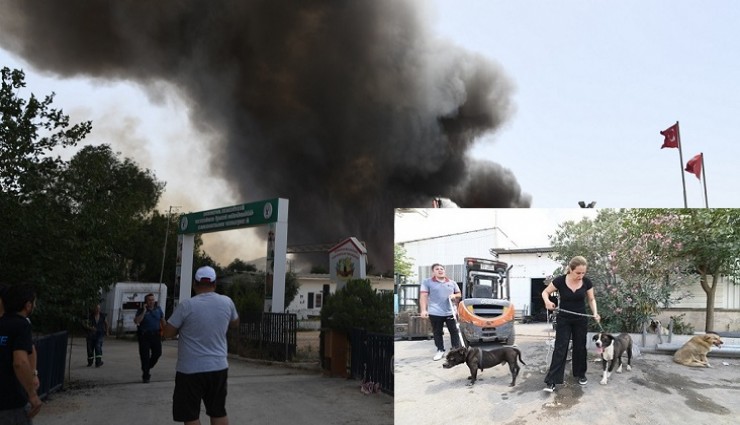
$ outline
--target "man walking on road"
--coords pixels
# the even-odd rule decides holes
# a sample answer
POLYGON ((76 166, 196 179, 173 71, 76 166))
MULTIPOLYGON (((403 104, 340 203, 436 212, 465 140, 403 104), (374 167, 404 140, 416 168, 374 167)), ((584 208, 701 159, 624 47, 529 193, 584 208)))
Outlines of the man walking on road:
POLYGON ((164 314, 159 306, 155 306, 155 299, 154 294, 150 293, 145 296, 145 303, 141 310, 138 311, 134 319, 135 324, 139 327, 137 331, 142 373, 142 381, 147 384, 151 379, 150 371, 156 364, 162 353, 161 329, 166 325, 164 314))
POLYGON ((225 406, 228 370, 226 333, 229 327, 238 328, 239 319, 233 301, 227 297, 216 293, 216 274, 214 269, 207 265, 196 270, 194 286, 195 296, 180 303, 165 326, 164 333, 165 338, 171 338, 179 333, 175 387, 173 397, 173 420, 188 425, 199 425, 200 405, 202 400, 213 425, 228 425, 228 418, 225 406))

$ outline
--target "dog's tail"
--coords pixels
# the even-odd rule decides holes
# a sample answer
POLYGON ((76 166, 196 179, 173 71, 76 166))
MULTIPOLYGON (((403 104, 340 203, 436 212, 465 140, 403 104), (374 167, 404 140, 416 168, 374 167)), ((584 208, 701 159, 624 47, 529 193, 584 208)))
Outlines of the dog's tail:
POLYGON ((521 353, 519 349, 511 347, 516 351, 517 355, 517 359, 523 364, 526 365, 526 363, 522 360, 521 355, 521 353))

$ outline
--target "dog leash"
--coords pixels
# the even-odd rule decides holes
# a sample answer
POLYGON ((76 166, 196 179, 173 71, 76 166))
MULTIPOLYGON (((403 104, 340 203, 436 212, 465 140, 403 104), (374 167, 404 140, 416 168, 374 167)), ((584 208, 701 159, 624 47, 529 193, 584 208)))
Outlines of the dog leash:
POLYGON ((465 340, 463 337, 461 329, 459 323, 457 312, 451 298, 447 298, 450 305, 452 311, 452 315, 455 322, 456 328, 458 332, 458 337, 463 347, 467 348, 467 345, 465 340))
MULTIPOLYGON (((563 312, 579 316, 595 318, 595 315, 576 312, 565 309, 563 309, 558 306, 556 306, 556 310, 555 308, 556 313, 563 312)), ((601 321, 597 322, 596 322, 599 327, 601 332, 604 332, 604 330, 600 322, 601 321)))

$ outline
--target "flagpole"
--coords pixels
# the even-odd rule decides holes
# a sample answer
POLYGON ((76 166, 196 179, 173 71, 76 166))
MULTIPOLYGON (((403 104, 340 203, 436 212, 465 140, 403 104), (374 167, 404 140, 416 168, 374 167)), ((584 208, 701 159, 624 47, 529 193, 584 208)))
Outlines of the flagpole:
POLYGON ((682 155, 682 150, 680 132, 680 128, 678 120, 676 123, 676 129, 679 153, 680 164, 681 176, 682 178, 683 192, 684 208, 688 208, 687 201, 686 185, 685 181, 684 170, 682 155))
POLYGON ((708 203, 707 191, 706 178, 706 170, 704 160, 703 152, 701 153, 702 178, 704 187, 704 191, 705 205, 707 209, 709 208, 708 203))

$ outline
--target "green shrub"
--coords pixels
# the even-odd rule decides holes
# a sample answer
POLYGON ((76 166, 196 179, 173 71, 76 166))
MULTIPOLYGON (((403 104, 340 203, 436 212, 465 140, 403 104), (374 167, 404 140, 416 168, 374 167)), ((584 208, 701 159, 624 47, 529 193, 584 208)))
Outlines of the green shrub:
POLYGON ((321 311, 321 317, 323 326, 336 330, 349 331, 354 328, 360 328, 370 332, 392 334, 393 324, 393 294, 388 292, 379 292, 373 289, 368 279, 358 279, 348 281, 346 286, 327 297, 321 311))
POLYGON ((683 335, 690 335, 694 334, 695 330, 693 326, 689 323, 684 322, 684 318, 685 314, 681 314, 677 316, 670 316, 670 318, 673 322, 673 333, 683 335))

